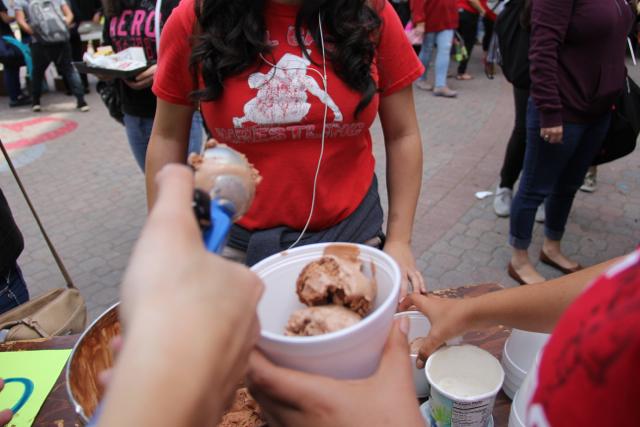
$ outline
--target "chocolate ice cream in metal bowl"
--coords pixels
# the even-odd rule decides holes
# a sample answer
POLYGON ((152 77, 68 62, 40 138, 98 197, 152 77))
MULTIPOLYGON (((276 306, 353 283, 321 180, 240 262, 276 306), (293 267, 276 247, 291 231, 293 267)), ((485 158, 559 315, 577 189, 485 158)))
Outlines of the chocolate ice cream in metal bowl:
POLYGON ((87 423, 94 412, 104 392, 103 388, 98 379, 101 372, 112 367, 114 360, 110 344, 113 338, 120 334, 121 327, 118 315, 118 309, 119 303, 116 303, 95 320, 83 333, 73 349, 66 367, 66 379, 68 396, 82 422, 87 423))
MULTIPOLYGON (((99 374, 113 366, 114 362, 111 346, 111 340, 122 332, 118 314, 119 303, 116 303, 96 319, 85 331, 75 345, 66 366, 66 380, 68 397, 83 424, 88 424, 104 394, 104 389, 99 381, 99 374)), ((234 401, 225 413, 218 427, 240 426, 245 427, 260 427, 266 425, 262 418, 262 414, 257 404, 249 394, 244 385, 239 385, 234 401)))
POLYGON ((265 291, 257 309, 262 328, 259 347, 274 363, 288 368, 345 379, 363 378, 373 373, 378 365, 397 305, 400 289, 400 270, 395 261, 383 252, 368 246, 342 243, 323 243, 292 249, 272 256, 253 266, 252 270, 260 276, 265 284, 265 291), (362 273, 369 279, 375 279, 377 293, 366 309, 367 292, 354 292, 363 296, 354 300, 339 292, 330 292, 324 301, 318 294, 311 293, 311 300, 321 299, 321 304, 317 307, 345 306, 353 312, 362 313, 362 319, 344 328, 316 336, 286 336, 285 331, 292 313, 307 307, 301 300, 307 302, 308 293, 300 292, 303 297, 298 296, 298 279, 301 273, 308 265, 328 256, 335 256, 340 251, 343 257, 355 256, 362 266, 362 273))

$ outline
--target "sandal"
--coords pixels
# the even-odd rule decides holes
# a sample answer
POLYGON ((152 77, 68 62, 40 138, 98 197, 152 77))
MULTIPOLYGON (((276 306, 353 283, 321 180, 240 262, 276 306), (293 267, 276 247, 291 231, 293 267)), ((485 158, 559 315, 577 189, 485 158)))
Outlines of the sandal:
POLYGON ((473 79, 474 78, 470 75, 466 73, 464 74, 460 74, 456 76, 456 79, 462 81, 468 81, 473 79))

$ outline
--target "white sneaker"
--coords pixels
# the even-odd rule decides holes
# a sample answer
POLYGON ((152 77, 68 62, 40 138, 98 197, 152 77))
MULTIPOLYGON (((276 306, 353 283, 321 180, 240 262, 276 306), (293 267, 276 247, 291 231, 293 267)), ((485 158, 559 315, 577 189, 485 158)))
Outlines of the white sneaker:
POLYGON ((513 191, 508 188, 502 188, 498 186, 495 195, 493 205, 495 214, 500 217, 508 217, 510 214, 511 205, 513 196, 513 191))
POLYGON ((434 86, 431 84, 427 83, 427 81, 422 79, 419 79, 415 84, 417 88, 426 91, 432 91, 434 90, 434 86))
POLYGON ((544 223, 546 218, 545 211, 545 206, 543 202, 537 209, 535 217, 535 221, 539 223, 544 223))
POLYGON ((596 173, 591 170, 589 170, 585 177, 583 185, 579 189, 584 192, 592 193, 596 190, 597 186, 597 178, 596 173))

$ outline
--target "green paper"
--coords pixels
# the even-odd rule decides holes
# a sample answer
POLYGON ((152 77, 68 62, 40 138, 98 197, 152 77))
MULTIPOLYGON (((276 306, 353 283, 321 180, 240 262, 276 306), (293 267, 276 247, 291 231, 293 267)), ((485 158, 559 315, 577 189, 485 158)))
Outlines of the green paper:
MULTIPOLYGON (((9 423, 7 427, 31 427, 45 400, 53 387, 70 355, 71 350, 43 350, 36 351, 0 352, 0 378, 11 378, 22 377, 31 380, 34 385, 33 393, 23 407, 17 412, 9 423)), ((0 410, 10 408, 17 403, 25 390, 21 384, 11 383, 5 385, 5 389, 0 392, 0 410)))

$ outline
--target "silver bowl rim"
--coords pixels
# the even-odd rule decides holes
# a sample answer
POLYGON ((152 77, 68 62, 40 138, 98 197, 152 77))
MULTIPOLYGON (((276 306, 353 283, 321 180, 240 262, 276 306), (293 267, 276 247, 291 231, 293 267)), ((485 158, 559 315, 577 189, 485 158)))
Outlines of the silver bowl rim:
POLYGON ((108 313, 120 305, 120 300, 107 309, 90 324, 83 332, 75 344, 65 366, 65 376, 66 388, 69 401, 73 404, 74 410, 84 424, 89 423, 89 417, 84 412, 83 408, 76 400, 72 392, 70 385, 70 366, 80 345, 90 330, 108 313))

